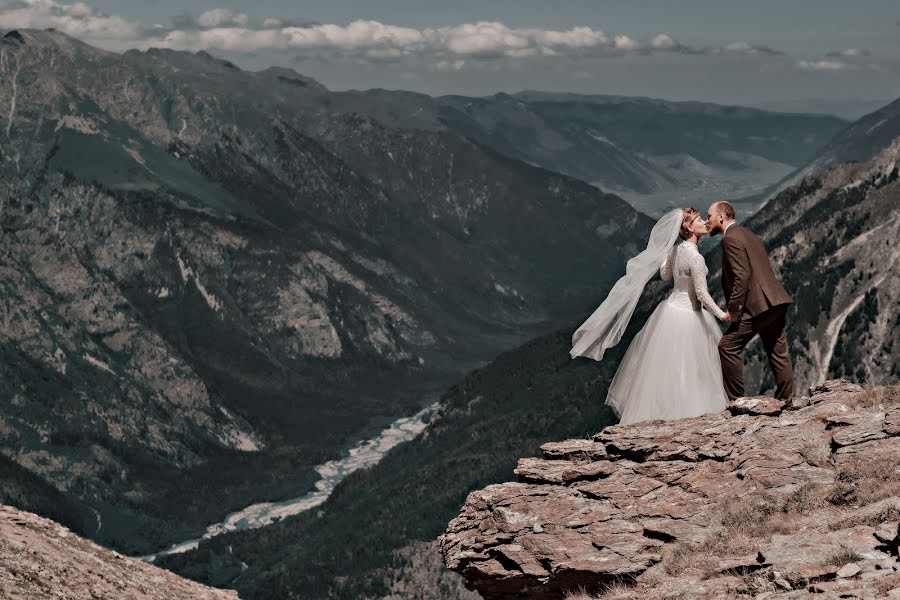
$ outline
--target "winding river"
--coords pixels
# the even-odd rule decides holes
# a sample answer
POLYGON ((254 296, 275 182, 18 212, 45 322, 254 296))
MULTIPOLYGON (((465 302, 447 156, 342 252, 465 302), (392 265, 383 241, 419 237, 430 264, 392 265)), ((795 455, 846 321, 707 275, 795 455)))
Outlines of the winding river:
POLYGON ((362 440, 343 452, 340 458, 323 463, 315 468, 321 477, 315 484, 315 490, 302 496, 282 501, 253 504, 230 514, 221 522, 210 525, 201 537, 180 542, 156 553, 140 557, 144 561, 152 562, 158 557, 184 552, 197 548, 201 541, 228 532, 263 527, 281 519, 307 511, 325 502, 338 483, 355 470, 377 464, 390 449, 414 438, 425 429, 428 418, 439 404, 437 400, 413 415, 395 420, 374 437, 362 440))

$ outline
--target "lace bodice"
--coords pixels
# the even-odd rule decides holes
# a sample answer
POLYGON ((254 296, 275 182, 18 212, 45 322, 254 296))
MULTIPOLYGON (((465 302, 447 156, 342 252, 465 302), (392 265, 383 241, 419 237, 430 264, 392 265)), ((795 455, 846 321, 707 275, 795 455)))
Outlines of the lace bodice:
POLYGON ((701 305, 714 314, 720 320, 725 314, 714 301, 708 291, 707 280, 708 269, 704 257, 700 254, 696 244, 689 242, 684 242, 678 245, 673 246, 660 269, 660 275, 663 280, 668 281, 674 280, 674 291, 687 293, 695 310, 699 310, 701 305))

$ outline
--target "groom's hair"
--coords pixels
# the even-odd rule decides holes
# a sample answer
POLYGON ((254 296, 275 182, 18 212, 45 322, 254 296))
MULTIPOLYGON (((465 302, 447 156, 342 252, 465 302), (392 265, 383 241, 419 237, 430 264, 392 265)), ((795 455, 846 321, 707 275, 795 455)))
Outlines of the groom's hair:
POLYGON ((735 219, 735 215, 736 215, 734 206, 727 201, 723 200, 716 203, 716 207, 718 211, 725 215, 725 217, 732 220, 735 219))
POLYGON ((693 207, 683 208, 683 217, 679 235, 684 241, 692 236, 692 232, 690 228, 692 223, 699 214, 699 210, 693 207))

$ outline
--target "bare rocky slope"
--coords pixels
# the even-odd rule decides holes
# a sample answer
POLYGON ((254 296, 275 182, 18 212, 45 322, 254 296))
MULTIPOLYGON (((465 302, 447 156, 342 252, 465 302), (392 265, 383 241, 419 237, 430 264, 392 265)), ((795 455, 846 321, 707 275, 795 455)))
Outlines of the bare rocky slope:
POLYGON ((238 600, 237 592, 207 587, 179 577, 170 572, 122 555, 80 537, 58 523, 6 505, 0 505, 0 598, 15 600, 44 600, 50 598, 62 598, 73 600, 109 599, 126 600, 238 600))
POLYGON ((515 471, 519 482, 495 484, 469 494, 461 510, 438 541, 447 566, 463 575, 469 587, 489 599, 527 598, 547 600, 576 594, 615 598, 799 598, 811 593, 830 593, 834 597, 881 598, 900 597, 898 552, 900 513, 900 386, 862 389, 843 380, 831 380, 788 403, 765 397, 739 398, 722 413, 695 418, 611 426, 590 437, 543 444, 543 458, 521 458, 515 471))

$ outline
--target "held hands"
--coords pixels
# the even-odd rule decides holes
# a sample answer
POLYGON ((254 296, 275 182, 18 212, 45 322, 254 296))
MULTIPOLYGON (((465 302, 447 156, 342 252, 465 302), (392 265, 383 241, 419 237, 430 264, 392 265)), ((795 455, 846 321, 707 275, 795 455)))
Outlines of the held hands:
POLYGON ((730 312, 726 312, 722 317, 722 320, 725 322, 731 322, 732 320, 732 316, 730 312))

